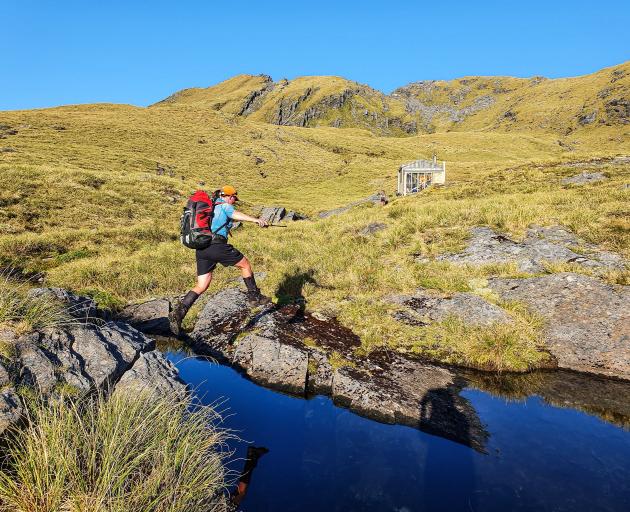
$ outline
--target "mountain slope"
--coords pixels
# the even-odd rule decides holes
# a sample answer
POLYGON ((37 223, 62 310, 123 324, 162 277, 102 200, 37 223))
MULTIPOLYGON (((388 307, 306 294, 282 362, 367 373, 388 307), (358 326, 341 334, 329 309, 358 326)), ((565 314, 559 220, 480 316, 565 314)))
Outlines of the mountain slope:
POLYGON ((630 124, 630 61, 621 65, 599 71, 593 74, 574 78, 550 79, 539 77, 528 79, 505 77, 466 77, 458 80, 417 82, 398 89, 391 95, 405 101, 407 110, 420 116, 421 126, 430 131, 456 130, 460 131, 481 130, 509 131, 513 130, 550 131, 565 135, 573 131, 601 126, 620 126, 630 124))
POLYGON ((518 130, 551 132, 563 137, 575 131, 588 131, 598 126, 623 126, 630 123, 630 62, 585 76, 559 79, 498 77, 467 77, 450 81, 427 81, 413 83, 397 89, 389 96, 367 86, 338 77, 326 76, 312 76, 274 82, 267 76, 240 75, 207 89, 185 89, 158 103, 154 107, 184 107, 207 108, 272 124, 311 127, 362 128, 379 135, 405 135, 446 131, 511 131, 518 130))
POLYGON ((207 89, 185 89, 152 106, 157 108, 191 106, 208 108, 277 125, 308 127, 323 127, 363 128, 379 135, 403 135, 414 134, 417 130, 415 117, 405 111, 404 103, 371 88, 343 78, 331 76, 301 77, 291 81, 284 79, 274 83, 269 76, 240 75, 207 89))
MULTIPOLYGON (((150 109, 121 105, 81 105, 29 111, 0 112, 0 267, 45 274, 47 283, 95 296, 105 306, 157 296, 176 296, 194 281, 194 255, 177 241, 179 216, 186 197, 197 188, 213 189, 229 182, 239 188, 242 210, 251 213, 255 205, 280 205, 309 215, 311 220, 291 223, 284 229, 259 229, 249 224, 235 232, 235 243, 267 277, 259 282, 265 293, 283 300, 288 296, 306 299, 309 309, 335 317, 362 337, 363 349, 386 345, 464 364, 488 356, 489 345, 458 349, 448 342, 468 339, 465 333, 438 330, 423 345, 419 328, 393 321, 391 296, 424 287, 448 294, 459 291, 476 293, 491 276, 520 277, 515 267, 490 265, 475 270, 432 258, 463 249, 472 227, 485 226, 517 238, 531 225, 563 225, 590 242, 630 256, 628 197, 630 138, 624 120, 587 123, 565 135, 546 129, 529 129, 525 109, 510 126, 485 127, 496 118, 481 110, 455 124, 449 120, 441 131, 404 137, 377 137, 367 129, 320 127, 342 111, 350 121, 360 101, 383 107, 383 96, 367 87, 308 120, 306 128, 289 125, 352 86, 352 82, 330 77, 303 78, 272 89, 268 78, 242 76, 209 89, 189 89, 150 109), (394 198, 397 169, 403 162, 436 154, 447 163, 447 184, 412 197, 394 198), (393 201, 383 208, 365 203, 341 215, 319 220, 317 213, 354 202, 383 188, 393 201), (583 186, 564 185, 561 180, 586 171, 602 173, 603 180, 583 186), (272 124, 274 114, 311 89, 282 125, 272 124), (448 131, 451 127, 480 126, 469 131, 448 131)), ((591 79, 592 93, 580 88, 581 100, 611 86, 611 98, 620 96, 627 77, 605 71, 591 79)), ((213 278, 213 291, 228 285, 237 277, 233 269, 220 269, 213 278)), ((523 368, 536 362, 520 354, 502 367, 523 368)), ((608 276, 610 282, 628 283, 627 271, 608 276)), ((502 84, 522 92, 524 84, 516 78, 502 84)), ((521 335, 516 331, 503 339, 520 346, 521 335)), ((555 266, 549 272, 573 270, 570 266, 555 266)), ((387 112, 399 115, 390 102, 387 112)))

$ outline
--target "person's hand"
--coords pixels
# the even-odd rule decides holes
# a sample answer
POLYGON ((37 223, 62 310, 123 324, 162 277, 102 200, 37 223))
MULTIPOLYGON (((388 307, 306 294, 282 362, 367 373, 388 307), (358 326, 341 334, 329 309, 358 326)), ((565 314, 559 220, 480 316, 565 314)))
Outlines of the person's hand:
POLYGON ((263 228, 268 226, 268 222, 264 220, 259 218, 257 221, 258 225, 263 228))

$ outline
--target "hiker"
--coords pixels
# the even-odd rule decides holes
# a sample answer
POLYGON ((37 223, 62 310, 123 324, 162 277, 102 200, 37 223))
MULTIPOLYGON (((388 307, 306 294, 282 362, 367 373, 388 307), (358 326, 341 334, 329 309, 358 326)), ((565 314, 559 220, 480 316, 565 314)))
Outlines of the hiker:
POLYGON ((225 266, 234 266, 240 269, 243 280, 247 288, 247 300, 252 305, 261 305, 269 302, 268 298, 262 295, 256 283, 250 262, 243 254, 228 243, 228 237, 234 221, 251 222, 257 223, 261 227, 265 227, 269 224, 263 219, 252 217, 243 213, 236 211, 234 205, 238 198, 236 189, 228 184, 215 193, 216 197, 213 217, 210 229, 212 233, 212 241, 208 246, 202 249, 196 249, 197 284, 184 297, 169 315, 172 333, 179 335, 183 319, 198 297, 208 289, 212 279, 212 273, 218 262, 225 266))

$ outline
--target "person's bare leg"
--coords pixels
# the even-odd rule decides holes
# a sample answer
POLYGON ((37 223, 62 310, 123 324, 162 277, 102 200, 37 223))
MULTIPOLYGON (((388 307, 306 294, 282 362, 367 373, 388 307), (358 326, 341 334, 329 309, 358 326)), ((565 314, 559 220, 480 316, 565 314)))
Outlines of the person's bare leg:
POLYGON ((240 261, 235 264, 234 266, 240 269, 243 279, 254 276, 253 275, 253 273, 251 265, 249 261, 246 257, 243 257, 240 261))
POLYGON ((196 286, 191 289, 198 295, 200 295, 205 292, 208 288, 212 280, 212 272, 198 276, 197 277, 197 282, 196 286))

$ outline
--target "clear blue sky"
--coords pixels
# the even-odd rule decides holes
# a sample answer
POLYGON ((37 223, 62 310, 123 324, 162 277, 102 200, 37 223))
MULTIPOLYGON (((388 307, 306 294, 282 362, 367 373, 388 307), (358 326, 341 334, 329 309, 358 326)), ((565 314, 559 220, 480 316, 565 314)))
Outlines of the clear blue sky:
POLYGON ((270 74, 275 80, 305 75, 341 75, 387 92, 414 80, 449 79, 467 75, 497 75, 562 77, 586 74, 630 59, 630 1, 533 0, 525 1, 421 1, 393 0, 378 2, 367 0, 251 1, 73 0, 0 0, 0 110, 33 108, 75 103, 109 102, 148 105, 180 89, 195 86, 206 87, 239 73, 270 74))

